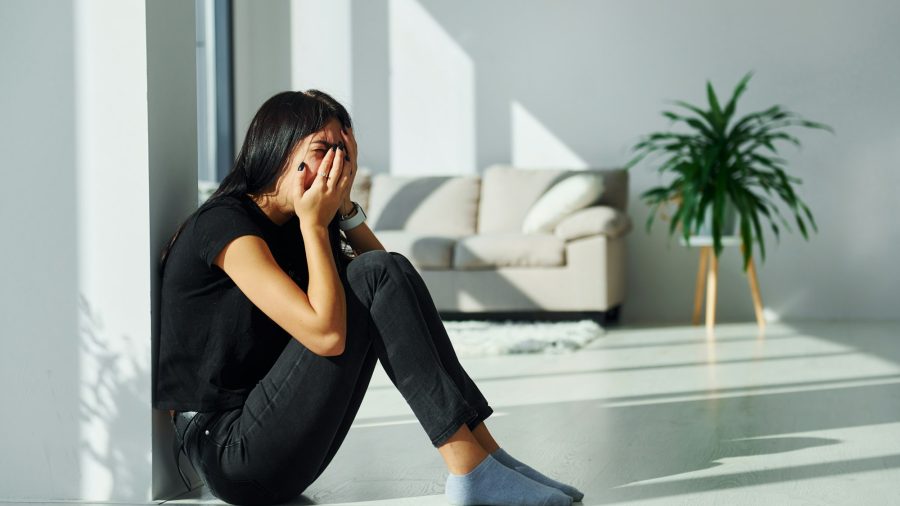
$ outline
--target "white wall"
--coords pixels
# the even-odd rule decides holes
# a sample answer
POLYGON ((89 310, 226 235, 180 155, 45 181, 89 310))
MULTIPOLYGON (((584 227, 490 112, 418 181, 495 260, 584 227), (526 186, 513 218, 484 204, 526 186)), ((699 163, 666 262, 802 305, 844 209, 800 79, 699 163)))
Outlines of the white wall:
MULTIPOLYGON (((350 96, 362 164, 382 173, 475 173, 494 163, 514 163, 521 166, 618 167, 632 156, 628 149, 642 135, 669 126, 659 113, 677 98, 703 104, 706 78, 725 96, 748 70, 756 73, 739 105, 739 115, 777 103, 836 129, 836 136, 817 131, 796 130, 805 147, 799 151, 788 145, 782 149, 794 176, 802 178, 799 195, 811 208, 821 229, 806 242, 795 228, 778 242, 766 226, 767 259, 755 258, 768 319, 897 318, 900 271, 894 267, 893 251, 900 243, 900 229, 892 223, 900 208, 896 195, 900 187, 900 96, 900 4, 887 0, 803 0, 742 3, 711 0, 514 1, 364 0, 351 2, 349 36, 342 21, 333 18, 346 10, 323 0, 295 0, 279 12, 290 12, 291 26, 309 34, 292 34, 283 22, 270 27, 284 32, 245 42, 260 60, 239 79, 252 79, 252 85, 236 83, 236 93, 246 109, 238 123, 239 141, 251 113, 274 91, 326 85, 350 96), (291 51, 265 49, 269 39, 291 40, 291 51), (352 63, 348 73, 343 59, 348 36, 352 63), (332 37, 316 37, 327 25, 336 27, 332 37), (290 81, 282 74, 289 65, 290 81)), ((689 322, 699 252, 679 247, 658 221, 649 234, 643 229, 649 211, 637 196, 663 181, 647 163, 632 168, 629 213, 636 226, 628 239, 627 298, 622 314, 623 322, 689 322)), ((737 249, 727 249, 720 261, 718 321, 753 320, 752 303, 737 249)), ((245 11, 242 16, 264 16, 262 5, 245 11)))
MULTIPOLYGON (((70 500, 144 502, 152 499, 154 472, 163 486, 171 474, 163 463, 152 447, 153 420, 150 402, 151 340, 156 314, 156 259, 163 239, 171 233, 176 216, 196 206, 196 139, 193 3, 176 0, 153 0, 155 16, 147 16, 144 0, 108 0, 58 1, 8 0, 0 4, 0 56, 5 66, 0 87, 2 172, 8 190, 0 205, 6 228, 0 260, 0 320, 4 353, 0 354, 0 380, 5 385, 0 402, 6 408, 0 422, 4 460, 0 467, 0 500, 25 501, 70 500), (169 47, 182 40, 186 56, 159 54, 163 22, 169 47), (170 121, 179 114, 184 124, 170 121), (148 79, 148 63, 155 77, 148 79), (148 94, 153 108, 148 113, 148 94)), ((157 432, 164 433, 163 417, 156 415, 157 432)))
MULTIPOLYGON (((820 229, 807 243, 795 229, 777 244, 769 231, 766 263, 756 260, 764 305, 770 319, 897 318, 900 274, 893 256, 900 239, 895 217, 900 214, 900 95, 900 4, 889 0, 820 0, 729 2, 713 0, 513 1, 368 0, 352 2, 352 100, 363 165, 386 172, 480 171, 492 163, 515 163, 522 166, 617 167, 630 158, 629 149, 641 135, 669 126, 659 113, 675 98, 702 104, 707 77, 725 95, 748 70, 756 71, 737 113, 745 113, 777 103, 835 128, 837 135, 797 129, 804 149, 782 148, 794 175, 804 180, 798 194, 810 205, 820 229)), ((632 168, 629 213, 637 226, 628 239, 627 297, 622 316, 624 322, 690 321, 698 252, 680 247, 657 221, 649 235, 643 228, 649 211, 637 195, 661 182, 651 165, 632 168)), ((727 249, 720 260, 719 321, 753 321, 752 303, 737 249, 727 249)), ((303 56, 293 58, 294 65, 303 65, 303 56)), ((318 50, 328 51, 327 39, 318 50)))
POLYGON ((251 0, 233 0, 235 100, 235 154, 239 150, 252 117, 266 99, 281 91, 319 89, 327 92, 344 105, 352 115, 353 108, 352 65, 351 0, 330 0, 326 3, 316 0, 274 0, 263 2, 251 0))
POLYGON ((353 60, 352 47, 351 0, 330 0, 325 8, 319 0, 292 0, 290 4, 290 61, 291 81, 288 89, 300 90, 319 89, 327 92, 352 113, 353 107, 352 70, 353 60))
POLYGON ((254 114, 266 99, 278 92, 291 89, 291 67, 290 0, 269 0, 262 2, 251 0, 233 0, 233 53, 235 146, 235 157, 239 151, 247 129, 254 114))
POLYGON ((0 381, 4 386, 0 399, 5 416, 0 417, 0 451, 5 457, 0 465, 0 499, 64 498, 77 497, 80 491, 80 415, 79 322, 85 308, 80 303, 77 245, 79 233, 76 160, 78 152, 74 126, 76 121, 73 4, 47 1, 18 0, 0 2, 0 59, 4 66, 0 80, 0 150, 3 154, 0 165, 6 190, 0 202, 0 213, 4 226, 0 251, 0 332, 0 381))

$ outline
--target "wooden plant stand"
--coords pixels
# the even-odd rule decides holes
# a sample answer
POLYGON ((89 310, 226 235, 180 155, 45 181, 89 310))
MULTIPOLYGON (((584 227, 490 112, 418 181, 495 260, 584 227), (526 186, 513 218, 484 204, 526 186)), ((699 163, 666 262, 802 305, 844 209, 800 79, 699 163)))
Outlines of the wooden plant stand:
MULTIPOLYGON (((694 307, 692 318, 692 325, 699 325, 702 305, 704 296, 704 286, 706 290, 706 323, 707 331, 711 332, 715 324, 715 318, 717 287, 718 259, 714 253, 711 238, 695 237, 688 246, 700 246, 699 266, 696 281, 694 307)), ((763 315, 762 302, 754 262, 751 256, 747 270, 747 275, 754 307, 755 315, 760 330, 765 330, 765 320, 763 315)), ((723 245, 739 245, 743 255, 745 247, 741 240, 736 237, 723 237, 723 245)))

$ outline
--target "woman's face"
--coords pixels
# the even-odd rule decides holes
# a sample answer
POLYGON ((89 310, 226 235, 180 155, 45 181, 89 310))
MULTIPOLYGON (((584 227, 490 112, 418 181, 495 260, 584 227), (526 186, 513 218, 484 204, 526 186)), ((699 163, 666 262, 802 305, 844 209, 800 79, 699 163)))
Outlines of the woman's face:
POLYGON ((303 178, 304 189, 308 189, 314 182, 323 158, 330 147, 343 141, 341 125, 338 119, 334 118, 327 123, 323 129, 306 137, 297 147, 292 155, 289 167, 291 172, 303 178), (305 168, 302 172, 297 169, 301 162, 305 163, 305 168))

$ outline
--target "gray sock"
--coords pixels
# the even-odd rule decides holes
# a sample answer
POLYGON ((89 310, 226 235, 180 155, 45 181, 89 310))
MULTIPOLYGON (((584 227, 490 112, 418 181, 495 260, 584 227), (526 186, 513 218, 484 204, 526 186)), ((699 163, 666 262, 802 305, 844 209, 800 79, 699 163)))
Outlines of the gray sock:
POLYGON ((519 472, 533 480, 561 491, 571 497, 576 502, 580 502, 583 498, 584 494, 577 489, 569 485, 559 482, 548 477, 514 458, 501 448, 499 448, 490 455, 504 465, 519 472))
POLYGON ((445 494, 451 504, 462 506, 480 505, 495 506, 513 505, 532 506, 570 506, 573 501, 570 497, 553 488, 540 484, 505 466, 489 455, 470 472, 464 475, 449 474, 446 481, 445 494))

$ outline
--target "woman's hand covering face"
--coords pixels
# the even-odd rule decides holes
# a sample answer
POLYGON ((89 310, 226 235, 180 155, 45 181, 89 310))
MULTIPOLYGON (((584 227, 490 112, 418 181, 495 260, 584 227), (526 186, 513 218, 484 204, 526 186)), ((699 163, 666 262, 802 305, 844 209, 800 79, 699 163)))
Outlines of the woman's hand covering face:
POLYGON ((350 209, 350 194, 353 182, 357 173, 358 168, 357 143, 353 134, 352 127, 341 129, 343 141, 342 143, 346 149, 346 156, 344 160, 345 168, 349 175, 349 182, 345 188, 345 192, 342 196, 342 208, 346 210, 350 209))
POLYGON ((325 226, 333 219, 343 201, 344 195, 348 195, 352 177, 350 173, 351 163, 345 161, 345 151, 337 147, 328 149, 317 169, 314 180, 307 190, 304 183, 304 177, 296 177, 292 194, 293 205, 295 213, 299 217, 301 225, 307 224, 325 226))

